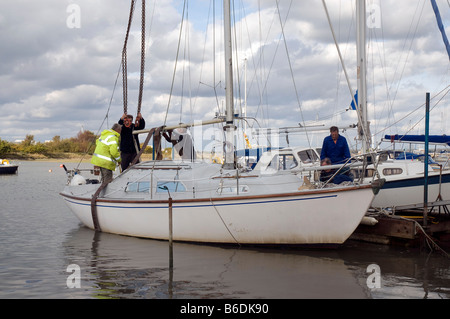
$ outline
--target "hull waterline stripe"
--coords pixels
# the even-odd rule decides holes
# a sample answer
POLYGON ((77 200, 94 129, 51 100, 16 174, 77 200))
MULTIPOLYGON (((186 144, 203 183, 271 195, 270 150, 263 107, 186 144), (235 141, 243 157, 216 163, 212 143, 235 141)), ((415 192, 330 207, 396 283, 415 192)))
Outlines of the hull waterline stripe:
MULTIPOLYGON (((410 178, 408 179, 391 181, 387 180, 382 188, 383 189, 392 189, 406 187, 424 186, 424 178, 422 177, 419 177, 415 178, 410 178)), ((432 185, 439 184, 439 176, 429 176, 428 181, 428 186, 432 185)), ((442 175, 442 178, 441 183, 443 184, 450 183, 450 174, 444 174, 446 175, 442 175)))
MULTIPOLYGON (((217 204, 209 204, 199 205, 201 204, 193 205, 178 205, 177 206, 175 202, 173 206, 174 209, 179 208, 186 208, 215 207, 226 206, 247 205, 275 203, 289 202, 298 201, 312 200, 328 198, 336 198, 338 195, 329 195, 325 196, 313 197, 292 199, 280 200, 254 201, 250 202, 225 203, 217 204)), ((167 206, 145 206, 141 207, 129 206, 119 206, 100 204, 97 201, 97 207, 117 208, 128 209, 148 209, 167 208, 167 206)), ((65 200, 71 203, 83 206, 91 206, 87 203, 82 203, 72 200, 65 198, 65 200)))

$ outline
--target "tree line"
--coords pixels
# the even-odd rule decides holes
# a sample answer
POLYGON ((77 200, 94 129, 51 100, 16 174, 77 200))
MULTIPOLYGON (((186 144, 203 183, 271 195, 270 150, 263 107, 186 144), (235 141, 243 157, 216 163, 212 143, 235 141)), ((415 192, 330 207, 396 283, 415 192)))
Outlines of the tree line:
MULTIPOLYGON (((0 139, 0 156, 4 157, 9 154, 33 154, 50 155, 66 153, 70 153, 87 154, 92 155, 95 149, 95 144, 98 137, 92 132, 88 130, 84 131, 80 131, 76 137, 67 138, 63 139, 59 136, 54 136, 52 140, 44 143, 34 141, 34 135, 26 135, 25 139, 19 143, 13 143, 0 139)), ((152 146, 148 146, 144 152, 145 153, 152 153, 153 151, 152 146)))

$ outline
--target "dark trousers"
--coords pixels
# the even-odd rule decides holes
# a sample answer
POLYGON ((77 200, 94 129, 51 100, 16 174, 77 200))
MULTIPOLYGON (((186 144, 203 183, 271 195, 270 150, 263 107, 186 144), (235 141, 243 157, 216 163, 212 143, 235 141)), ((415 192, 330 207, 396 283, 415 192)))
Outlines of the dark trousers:
POLYGON ((107 184, 111 182, 113 178, 113 171, 102 167, 100 167, 101 176, 101 180, 102 184, 107 184))
POLYGON ((122 171, 126 170, 135 158, 137 155, 137 153, 126 153, 122 152, 121 155, 121 167, 122 171))

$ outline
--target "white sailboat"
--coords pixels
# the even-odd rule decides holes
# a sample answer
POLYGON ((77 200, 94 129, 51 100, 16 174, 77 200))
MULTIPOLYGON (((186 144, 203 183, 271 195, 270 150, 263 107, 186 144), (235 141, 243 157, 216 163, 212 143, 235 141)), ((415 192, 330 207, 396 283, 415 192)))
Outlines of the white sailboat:
MULTIPOLYGON (((353 175, 358 178, 363 175, 366 182, 370 182, 375 175, 386 181, 372 203, 372 207, 377 209, 398 208, 408 205, 416 205, 424 202, 425 175, 427 170, 427 189, 429 201, 450 201, 450 166, 445 166, 441 168, 431 162, 426 166, 423 160, 400 159, 387 156, 387 152, 377 153, 371 150, 371 140, 367 108, 367 84, 366 79, 367 75, 366 48, 366 1, 356 1, 357 21, 357 58, 358 82, 357 86, 358 98, 353 100, 354 105, 358 105, 357 109, 359 121, 359 138, 362 142, 361 153, 373 152, 372 158, 374 162, 365 169, 365 173, 361 174, 360 168, 352 167, 353 175)), ((257 172, 278 170, 295 172, 307 176, 311 181, 320 182, 318 176, 311 176, 309 167, 313 164, 317 165, 320 157, 320 151, 312 147, 308 148, 298 147, 289 147, 282 150, 274 150, 263 155, 255 167, 257 172), (295 165, 282 167, 270 163, 276 163, 279 158, 289 159, 295 165)), ((323 0, 324 7, 328 17, 328 10, 323 0)), ((349 90, 353 92, 349 82, 349 90)), ((340 57, 339 46, 336 44, 340 57)), ((442 143, 442 138, 436 140, 442 143)), ((405 135, 402 140, 407 140, 405 135)))
MULTIPOLYGON (((178 161, 150 161, 137 164, 129 168, 107 185, 94 184, 77 174, 68 184, 60 194, 73 213, 88 227, 99 231, 130 236, 167 240, 213 243, 248 244, 338 245, 343 243, 353 233, 373 201, 377 187, 369 183, 358 183, 330 188, 314 189, 303 187, 303 177, 295 173, 284 174, 250 171, 236 167, 234 147, 227 147, 224 165, 197 161, 192 162, 178 161)), ((225 28, 226 96, 227 110, 225 127, 228 145, 232 145, 234 129, 232 56, 230 0, 224 0, 225 28)), ((68 176, 74 177, 73 170, 68 176)))
MULTIPOLYGON (((365 174, 367 176, 366 180, 371 179, 376 173, 381 178, 385 179, 384 185, 372 203, 372 207, 380 209, 391 207, 392 208, 414 204, 423 203, 424 199, 424 188, 427 184, 427 190, 430 200, 450 200, 450 167, 439 170, 434 170, 430 163, 418 161, 391 159, 382 156, 378 156, 378 162, 369 166, 365 174)), ((359 132, 363 141, 361 151, 364 153, 370 149, 371 139, 368 119, 367 116, 367 73, 366 50, 366 26, 365 19, 366 5, 365 1, 357 1, 357 14, 358 34, 357 38, 358 50, 358 101, 352 101, 357 105, 362 124, 359 132)))
MULTIPOLYGON (((365 173, 364 181, 371 182, 375 176, 384 180, 384 184, 373 201, 371 207, 379 209, 392 208, 401 208, 402 206, 413 205, 423 203, 424 195, 424 185, 425 181, 424 174, 425 167, 423 162, 417 160, 413 161, 408 159, 402 160, 389 158, 385 153, 378 156, 379 162, 369 165, 364 169, 365 173)), ((256 172, 264 172, 271 173, 275 171, 282 171, 286 174, 293 173, 306 177, 312 182, 316 182, 320 186, 319 174, 312 174, 312 169, 319 164, 320 159, 320 155, 315 148, 294 147, 290 147, 279 150, 273 150, 263 154, 253 170, 256 172), (290 165, 280 165, 279 163, 290 163, 290 165)), ((430 203, 437 200, 444 201, 450 200, 450 171, 448 168, 443 170, 437 169, 435 165, 430 163, 428 175, 428 195, 430 203)), ((350 165, 353 176, 358 178, 361 174, 361 163, 355 163, 350 165)), ((341 165, 336 165, 333 169, 339 169, 341 165)))

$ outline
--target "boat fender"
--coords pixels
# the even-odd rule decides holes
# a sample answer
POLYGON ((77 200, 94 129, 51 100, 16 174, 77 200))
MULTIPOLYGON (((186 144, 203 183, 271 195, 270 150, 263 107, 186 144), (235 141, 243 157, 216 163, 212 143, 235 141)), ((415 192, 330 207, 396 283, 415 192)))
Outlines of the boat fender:
POLYGON ((379 179, 372 181, 372 190, 375 195, 377 195, 382 187, 384 186, 386 179, 382 178, 384 179, 379 179))
POLYGON ((2 160, 1 163, 1 164, 8 165, 11 163, 9 161, 5 159, 6 160, 2 160))
POLYGON ((377 224, 378 222, 378 220, 372 217, 363 217, 360 223, 360 224, 364 225, 373 226, 377 224))
POLYGON ((86 179, 82 176, 78 174, 77 174, 75 175, 74 175, 70 183, 71 186, 84 185, 86 184, 86 179))

